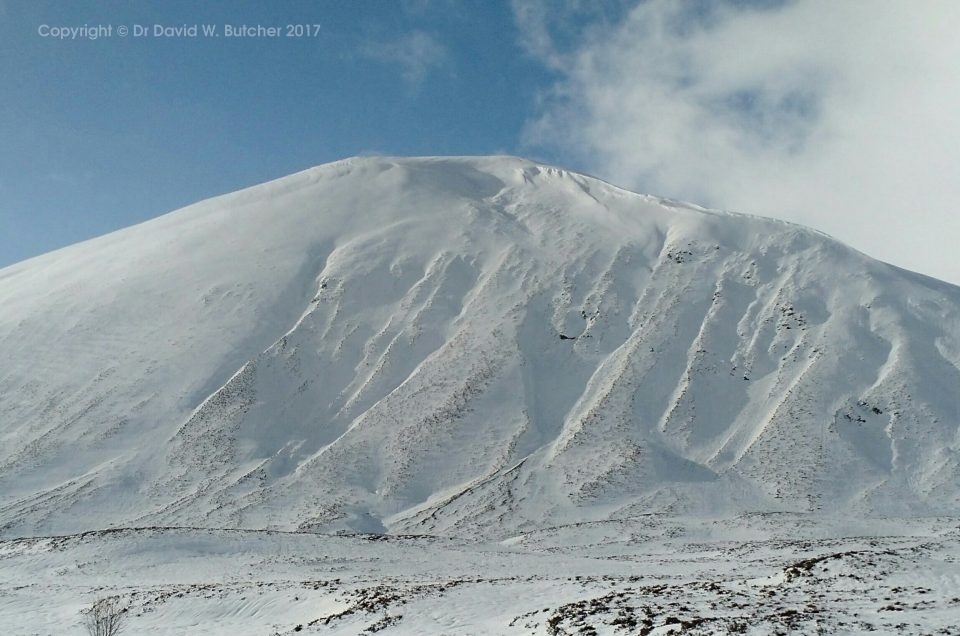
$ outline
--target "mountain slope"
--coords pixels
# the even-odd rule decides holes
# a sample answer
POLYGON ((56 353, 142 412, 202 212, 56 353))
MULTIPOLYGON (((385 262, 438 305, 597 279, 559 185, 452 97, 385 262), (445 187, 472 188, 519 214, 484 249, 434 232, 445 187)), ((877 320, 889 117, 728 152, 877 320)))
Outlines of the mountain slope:
POLYGON ((876 262, 816 232, 783 222, 711 211, 625 192, 595 179, 513 158, 348 159, 186 208, 152 221, 0 270, 0 524, 7 534, 72 531, 114 525, 167 525, 496 535, 569 522, 662 512, 713 516, 760 510, 899 515, 955 514, 960 508, 960 289, 876 262))

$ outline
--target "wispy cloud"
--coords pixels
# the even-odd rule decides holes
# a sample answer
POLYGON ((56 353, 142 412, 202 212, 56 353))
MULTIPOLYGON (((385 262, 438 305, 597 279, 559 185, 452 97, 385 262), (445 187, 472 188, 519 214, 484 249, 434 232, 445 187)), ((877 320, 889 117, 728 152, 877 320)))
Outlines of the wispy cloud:
POLYGON ((430 73, 446 64, 448 60, 448 49, 432 35, 422 31, 414 31, 397 39, 367 43, 360 52, 364 56, 382 62, 399 66, 403 79, 412 87, 417 88, 430 73))
POLYGON ((400 0, 401 9, 408 15, 417 17, 434 12, 456 11, 457 0, 400 0))
POLYGON ((73 187, 81 185, 92 180, 94 177, 93 171, 54 171, 46 174, 46 179, 57 184, 73 187))
POLYGON ((625 11, 615 23, 595 21, 575 34, 558 34, 550 3, 525 0, 515 4, 515 17, 528 51, 561 75, 526 128, 526 144, 571 155, 597 174, 629 187, 727 208, 779 216, 818 227, 884 260, 960 283, 960 262, 953 256, 960 237, 960 124, 955 111, 960 99, 960 41, 953 32, 960 19, 960 3, 948 0, 907 3, 890 0, 795 0, 791 2, 767 0, 646 0, 625 11))

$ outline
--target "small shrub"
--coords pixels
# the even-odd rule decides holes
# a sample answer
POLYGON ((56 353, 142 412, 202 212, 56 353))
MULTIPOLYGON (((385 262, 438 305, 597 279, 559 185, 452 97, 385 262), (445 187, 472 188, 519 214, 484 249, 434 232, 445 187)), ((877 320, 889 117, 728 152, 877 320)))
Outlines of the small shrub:
POLYGON ((128 617, 127 610, 120 602, 119 597, 108 597, 97 600, 89 609, 84 611, 84 624, 90 636, 117 636, 123 628, 128 617))

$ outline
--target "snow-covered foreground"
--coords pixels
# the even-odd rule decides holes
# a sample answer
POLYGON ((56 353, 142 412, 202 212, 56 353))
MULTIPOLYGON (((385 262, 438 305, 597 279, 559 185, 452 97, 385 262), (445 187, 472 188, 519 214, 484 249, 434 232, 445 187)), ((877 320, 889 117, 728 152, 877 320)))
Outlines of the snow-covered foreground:
POLYGON ((432 536, 330 535, 201 529, 122 529, 61 537, 0 541, 0 621, 4 634, 82 634, 80 610, 103 596, 118 595, 129 610, 128 633, 135 634, 438 634, 767 634, 806 633, 955 634, 960 608, 960 520, 876 520, 862 527, 792 515, 757 515, 724 521, 651 517, 547 529, 495 543, 472 543, 432 536))

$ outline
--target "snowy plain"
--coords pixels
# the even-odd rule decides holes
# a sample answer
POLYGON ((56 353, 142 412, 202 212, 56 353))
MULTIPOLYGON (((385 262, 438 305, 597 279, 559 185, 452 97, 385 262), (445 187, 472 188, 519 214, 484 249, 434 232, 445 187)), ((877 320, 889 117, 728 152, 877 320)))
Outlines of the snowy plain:
POLYGON ((195 205, 142 224, 0 270, 0 624, 10 634, 82 633, 79 610, 102 596, 117 594, 129 605, 131 633, 706 633, 952 633, 960 615, 960 288, 880 263, 808 228, 625 192, 596 179, 512 157, 398 159, 347 159, 195 205))

